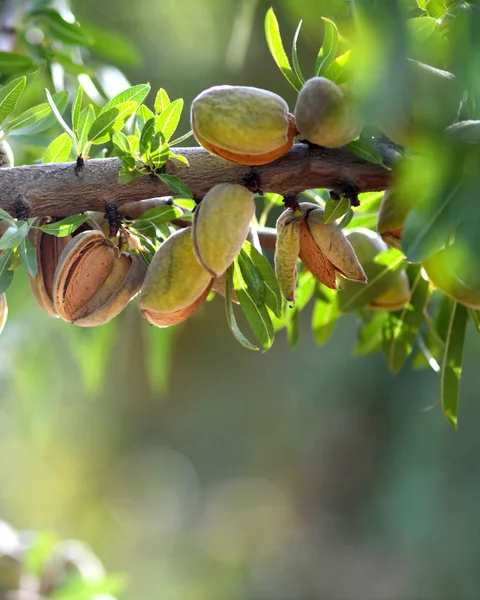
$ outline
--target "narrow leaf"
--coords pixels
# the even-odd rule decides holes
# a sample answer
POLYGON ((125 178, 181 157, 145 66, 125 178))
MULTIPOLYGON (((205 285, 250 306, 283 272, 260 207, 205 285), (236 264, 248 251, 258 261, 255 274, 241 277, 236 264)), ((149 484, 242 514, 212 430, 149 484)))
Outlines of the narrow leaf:
POLYGON ((294 348, 297 344, 299 340, 300 336, 299 309, 295 307, 296 308, 290 309, 287 313, 288 316, 286 324, 287 334, 287 341, 290 347, 290 348, 294 348))
POLYGON ((113 143, 122 154, 132 155, 132 151, 128 137, 121 131, 118 131, 113 133, 112 140, 113 143))
POLYGON ((20 77, 3 86, 0 90, 0 125, 5 119, 15 108, 19 98, 24 90, 26 83, 26 77, 20 77))
POLYGON ((46 91, 47 99, 58 122, 64 130, 72 139, 76 144, 76 136, 72 130, 65 121, 59 111, 48 89, 46 91))
POLYGON ((154 106, 155 112, 160 115, 164 109, 165 110, 170 103, 170 100, 166 91, 162 88, 160 88, 156 96, 154 106))
POLYGON ((139 106, 144 100, 148 94, 151 88, 150 84, 141 84, 139 85, 133 86, 123 91, 115 96, 103 106, 99 114, 99 116, 103 115, 114 108, 129 102, 135 103, 135 107, 139 106))
POLYGON ((45 163, 66 162, 70 155, 72 144, 72 140, 68 134, 65 131, 52 141, 47 148, 43 157, 43 162, 45 163))
POLYGON ((297 42, 300 32, 302 24, 302 19, 297 28, 293 39, 292 48, 292 60, 293 66, 295 73, 302 85, 306 84, 305 83, 305 79, 302 73, 298 57, 297 50, 297 42))
POLYGON ((174 175, 162 174, 157 174, 158 178, 169 188, 174 195, 178 195, 183 197, 192 198, 194 197, 189 187, 178 177, 174 175))
POLYGON ((18 130, 38 121, 49 115, 51 112, 51 106, 47 103, 42 103, 25 111, 8 123, 4 128, 5 132, 9 133, 15 130, 18 130))
POLYGON ((346 147, 353 153, 363 159, 374 164, 383 165, 383 160, 381 155, 379 151, 370 143, 364 139, 359 139, 349 143, 346 147))
POLYGON ((38 227, 43 231, 57 237, 64 237, 73 233, 79 227, 88 220, 89 217, 88 214, 84 214, 80 215, 76 215, 68 217, 56 222, 43 225, 38 227))
POLYGON ((162 133, 165 140, 169 141, 176 129, 180 120, 184 102, 182 98, 175 100, 165 108, 157 119, 156 126, 156 131, 162 133))
POLYGON ((315 301, 312 317, 312 329, 315 340, 319 345, 323 345, 330 337, 334 330, 339 315, 338 306, 338 297, 335 291, 327 288, 323 287, 322 294, 328 299, 319 298, 315 301))
POLYGON ((243 255, 248 257, 252 262, 260 274, 263 280, 265 288, 265 296, 264 300, 266 304, 278 318, 281 318, 283 313, 283 300, 275 273, 270 263, 250 242, 246 241, 243 246, 242 251, 243 255))
POLYGON ((285 77, 294 88, 299 92, 302 86, 302 85, 298 77, 292 69, 284 49, 277 19, 272 8, 271 8, 266 12, 265 23, 265 33, 268 46, 272 56, 285 77))
POLYGON ((135 116, 135 134, 140 138, 145 125, 149 121, 155 117, 154 113, 145 105, 141 104, 138 109, 135 116))
POLYGON ((248 255, 241 251, 240 252, 237 257, 238 265, 251 297, 256 306, 260 309, 265 303, 265 294, 266 288, 262 276, 248 255))
POLYGON ((407 273, 410 281, 411 295, 409 303, 400 311, 389 313, 384 329, 383 338, 384 338, 383 347, 384 355, 391 372, 395 374, 399 372, 412 352, 419 328, 424 320, 424 313, 429 297, 429 282, 423 278, 421 265, 413 264, 408 266, 407 273))
MULTIPOLYGON (((57 119, 55 115, 52 111, 50 105, 48 105, 50 109, 45 115, 33 122, 27 123, 27 125, 15 130, 12 135, 32 136, 47 130, 57 124, 57 119)), ((69 96, 69 92, 64 90, 65 91, 58 92, 52 95, 53 100, 59 112, 63 114, 68 104, 69 96)), ((10 123, 6 126, 9 127, 10 123)))
POLYGON ((445 345, 445 350, 442 364, 441 383, 441 401, 444 413, 447 418, 454 428, 457 429, 458 413, 459 389, 462 367, 462 363, 463 351, 468 311, 463 305, 453 302, 451 309, 450 317, 445 345))
POLYGON ((323 42, 318 55, 315 65, 315 76, 324 76, 325 73, 330 65, 335 59, 338 47, 338 30, 334 22, 327 18, 321 17, 325 25, 325 30, 323 42))
POLYGON ((193 135, 193 131, 191 130, 189 131, 183 135, 170 141, 169 144, 171 146, 178 145, 178 144, 183 142, 189 138, 193 135))
POLYGON ((20 259, 23 265, 27 272, 30 276, 35 277, 37 272, 37 261, 36 254, 35 250, 28 237, 25 237, 19 247, 19 253, 20 259))
POLYGON ((93 105, 89 104, 89 105, 83 108, 81 112, 79 117, 77 134, 78 138, 79 154, 84 157, 85 157, 88 152, 90 145, 88 142, 88 133, 92 125, 95 120, 95 111, 93 105))
POLYGON ((3 75, 25 71, 30 71, 36 69, 37 65, 33 59, 28 56, 21 54, 10 52, 0 52, 0 72, 3 75))
POLYGON ((7 212, 3 209, 0 208, 0 220, 3 220, 8 222, 12 224, 15 224, 15 219, 7 212))
POLYGON ((225 303, 227 323, 234 336, 241 345, 250 350, 259 350, 259 348, 250 342, 243 334, 239 328, 235 318, 232 299, 233 281, 233 265, 228 268, 226 276, 226 282, 225 303))
POLYGON ((81 84, 80 84, 75 97, 72 107, 71 115, 72 121, 72 127, 75 134, 79 139, 79 128, 80 120, 81 108, 83 97, 83 88, 81 84))
POLYGON ((102 111, 92 124, 88 133, 88 139, 91 144, 101 144, 107 142, 115 131, 122 129, 126 121, 133 113, 137 106, 135 102, 131 101, 119 104, 105 112, 102 111))
POLYGON ((350 207, 350 200, 343 194, 339 200, 331 198, 328 199, 325 205, 325 209, 323 217, 323 222, 327 224, 332 222, 343 217, 348 211, 350 207))
POLYGON ((3 293, 7 290, 13 279, 14 274, 13 270, 8 269, 12 263, 13 251, 9 249, 0 254, 0 293, 3 293))
POLYGON ((15 248, 21 244, 23 240, 28 234, 29 226, 27 222, 17 221, 16 223, 11 225, 5 232, 0 239, 0 250, 11 249, 15 248))

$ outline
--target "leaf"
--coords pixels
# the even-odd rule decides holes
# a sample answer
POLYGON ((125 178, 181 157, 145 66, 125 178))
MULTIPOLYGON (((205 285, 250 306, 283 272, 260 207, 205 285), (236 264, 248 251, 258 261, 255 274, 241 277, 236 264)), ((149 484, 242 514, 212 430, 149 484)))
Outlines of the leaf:
POLYGON ((139 150, 143 160, 145 160, 148 156, 147 150, 150 148, 150 143, 155 133, 155 118, 153 115, 144 125, 141 132, 139 143, 139 150))
POLYGON ((157 119, 155 131, 162 133, 166 141, 169 141, 176 129, 180 120, 184 102, 182 98, 175 100, 165 108, 157 119))
POLYGON ((135 102, 131 101, 119 104, 105 112, 101 112, 92 124, 88 133, 88 141, 93 144, 101 144, 107 142, 115 131, 122 129, 126 121, 133 113, 137 106, 135 102))
POLYGON ((59 111, 48 89, 46 91, 47 99, 58 122, 64 130, 72 139, 75 143, 77 142, 75 134, 65 121, 59 111))
POLYGON ((7 212, 3 209, 0 208, 0 220, 3 220, 8 222, 12 224, 15 224, 15 219, 7 212))
POLYGON ((329 198, 326 203, 323 218, 323 222, 326 224, 330 223, 344 216, 348 211, 350 207, 350 201, 344 194, 338 199, 329 198))
POLYGON ((67 73, 76 77, 85 74, 93 78, 95 74, 94 70, 88 67, 83 63, 76 62, 67 54, 58 50, 54 50, 52 53, 52 62, 55 62, 62 66, 67 73))
POLYGON ((5 119, 15 108, 19 98, 24 90, 26 83, 26 77, 20 77, 3 86, 0 90, 0 125, 5 119))
POLYGON ((241 307, 255 335, 262 345, 264 350, 268 350, 274 342, 274 332, 271 318, 265 305, 259 306, 256 303, 243 277, 237 260, 234 260, 233 284, 241 307))
POLYGON ((183 164, 184 164, 187 166, 189 166, 189 162, 187 158, 185 156, 177 154, 173 152, 169 151, 168 156, 168 158, 171 158, 177 160, 183 164))
POLYGON ((10 270, 9 268, 12 262, 13 254, 13 250, 9 249, 0 254, 0 293, 3 293, 7 290, 13 279, 14 274, 13 270, 10 270))
POLYGON ((354 216, 354 214, 353 210, 351 206, 349 206, 346 212, 341 221, 337 224, 336 228, 337 232, 347 227, 352 220, 354 216))
POLYGON ((271 8, 266 12, 265 23, 265 33, 267 42, 270 52, 276 63, 289 83, 299 92, 302 86, 302 85, 299 79, 292 69, 282 43, 278 22, 272 8, 271 8))
POLYGON ((79 227, 88 220, 89 216, 88 214, 81 214, 68 217, 56 222, 43 225, 38 227, 41 230, 49 234, 54 235, 57 237, 64 237, 73 233, 79 227))
POLYGON ((189 187, 178 177, 174 175, 162 174, 158 174, 157 176, 171 191, 174 195, 178 195, 185 198, 193 198, 193 195, 189 187))
POLYGON ((250 342, 243 334, 239 328, 235 318, 232 299, 233 279, 233 264, 227 269, 226 276, 226 282, 225 303, 227 323, 234 336, 241 345, 250 350, 259 350, 259 348, 250 342))
POLYGON ((52 9, 43 9, 42 11, 38 11, 46 25, 52 37, 70 45, 89 46, 94 42, 93 38, 89 35, 76 23, 70 23, 64 20, 58 12, 52 9))
POLYGON ((251 297, 257 307, 261 308, 265 303, 265 298, 266 286, 260 273, 248 255, 245 255, 241 250, 237 257, 238 265, 251 297))
POLYGON ((383 165, 383 159, 379 151, 370 143, 364 139, 359 139, 349 143, 346 147, 353 153, 363 159, 374 164, 383 165))
POLYGON ((25 237, 19 247, 19 253, 20 259, 23 265, 27 272, 30 276, 35 277, 37 273, 37 261, 36 254, 35 250, 28 237, 25 237))
POLYGON ((302 19, 298 26, 293 39, 292 48, 292 60, 294 71, 300 82, 303 86, 305 83, 305 79, 302 73, 298 58, 297 49, 297 42, 300 32, 302 24, 302 19))
POLYGON ((294 348, 297 344, 299 340, 300 336, 299 309, 295 308, 291 309, 288 315, 286 326, 287 332, 287 341, 290 347, 290 348, 294 348))
POLYGON ((170 327, 161 328, 151 327, 144 327, 144 336, 146 355, 146 364, 148 381, 152 392, 157 396, 165 394, 168 390, 170 377, 172 372, 171 368, 173 344, 176 338, 178 328, 170 327))
POLYGON ((5 75, 12 73, 18 73, 24 71, 31 71, 37 69, 37 65, 33 59, 28 56, 21 54, 10 52, 0 52, 0 74, 5 75))
POLYGON ((164 109, 165 110, 170 103, 170 100, 166 91, 162 88, 160 88, 156 96, 154 106, 155 112, 160 115, 164 109))
POLYGON ((142 103, 148 94, 151 88, 150 83, 133 86, 123 91, 115 96, 103 106, 99 114, 99 116, 103 115, 112 109, 126 103, 133 102, 137 106, 142 103))
POLYGON ((445 343, 445 350, 442 363, 441 382, 441 401, 444 413, 447 418, 454 428, 457 429, 458 411, 459 389, 462 367, 462 361, 468 311, 463 305, 453 302, 452 305, 445 343))
POLYGON ((78 137, 79 155, 84 157, 88 152, 88 148, 91 146, 88 142, 88 133, 92 125, 95 120, 95 111, 93 105, 89 104, 88 106, 84 107, 80 114, 78 125, 78 131, 76 132, 78 137))
POLYGON ((424 320, 424 312, 429 299, 429 281, 423 278, 421 265, 411 265, 407 268, 407 272, 410 280, 411 296, 409 303, 400 311, 390 312, 383 331, 383 351, 390 371, 395 374, 399 372, 412 352, 419 329, 424 320))
POLYGON ((72 140, 68 134, 65 131, 52 141, 47 148, 43 157, 43 162, 45 163, 66 162, 70 155, 72 144, 72 140))
POLYGON ((125 154, 129 156, 133 154, 128 137, 121 131, 118 131, 113 133, 112 140, 113 144, 114 144, 121 154, 125 154))
POLYGON ((21 244, 23 240, 28 234, 29 226, 27 222, 23 221, 17 221, 16 223, 11 225, 5 232, 0 239, 0 250, 11 249, 15 248, 21 244))
POLYGON ((391 285, 395 276, 395 272, 404 264, 404 255, 399 251, 393 248, 377 255, 373 261, 369 261, 363 265, 368 278, 368 282, 364 284, 356 282, 347 281, 343 284, 343 288, 338 292, 339 298, 339 307, 342 312, 347 312, 361 308, 367 305, 383 293, 386 292, 391 285))
POLYGON ((351 50, 348 50, 343 54, 337 57, 330 65, 325 71, 324 76, 329 79, 333 82, 339 84, 346 82, 350 78, 351 74, 351 65, 350 61, 351 55, 351 50))
POLYGON ((181 136, 170 141, 169 144, 171 146, 178 145, 178 144, 183 142, 193 135, 193 131, 191 130, 181 136))
POLYGON ((139 139, 146 123, 155 117, 154 113, 145 105, 141 104, 138 109, 135 116, 135 132, 139 139))
POLYGON ((283 299, 275 273, 270 263, 250 242, 245 241, 241 252, 243 256, 248 258, 254 265, 258 271, 263 281, 265 287, 264 296, 264 302, 278 318, 281 318, 283 313, 283 299))
POLYGON ((382 334, 385 322, 388 317, 387 312, 381 311, 368 316, 371 317, 363 323, 358 332, 358 340, 353 353, 358 356, 364 356, 372 354, 379 350, 381 347, 383 338, 382 334))
POLYGON ((338 29, 334 22, 327 18, 321 17, 325 25, 325 32, 323 42, 318 55, 315 65, 315 76, 324 76, 325 73, 330 65, 335 59, 338 47, 338 29))
POLYGON ((312 330, 316 343, 320 345, 324 344, 330 337, 334 330, 339 315, 338 306, 338 297, 336 292, 323 286, 322 295, 328 299, 324 300, 323 298, 318 298, 314 305, 312 317, 312 330))
POLYGON ((4 128, 5 132, 9 133, 15 130, 18 130, 39 121, 51 113, 51 106, 47 103, 42 103, 25 111, 8 123, 4 128))
MULTIPOLYGON (((28 124, 13 132, 12 135, 32 136, 48 129, 57 124, 57 118, 53 113, 49 104, 47 103, 50 109, 43 117, 28 124)), ((52 97, 60 113, 64 112, 67 106, 69 98, 68 90, 54 93, 52 97)), ((9 122, 7 128, 11 127, 9 122)))
POLYGON ((182 211, 178 208, 174 206, 162 205, 163 206, 158 206, 147 211, 141 215, 141 218, 134 221, 134 226, 136 227, 139 220, 144 221, 148 221, 152 222, 157 226, 161 224, 166 223, 183 215, 182 211))
POLYGON ((81 107, 83 98, 83 88, 81 84, 80 84, 75 97, 72 107, 71 111, 72 125, 73 130, 78 139, 79 137, 79 127, 81 111, 81 107))
POLYGON ((426 5, 426 9, 431 17, 438 19, 443 17, 446 11, 445 2, 444 0, 427 0, 426 5))

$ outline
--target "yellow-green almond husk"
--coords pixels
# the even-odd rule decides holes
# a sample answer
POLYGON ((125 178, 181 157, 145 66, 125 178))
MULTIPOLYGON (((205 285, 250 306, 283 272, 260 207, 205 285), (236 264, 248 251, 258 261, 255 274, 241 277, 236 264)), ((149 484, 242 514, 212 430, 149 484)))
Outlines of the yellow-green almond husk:
POLYGON ((288 105, 281 97, 272 92, 255 87, 222 85, 211 87, 200 94, 192 101, 191 114, 191 126, 197 141, 209 151, 229 160, 242 164, 253 165, 266 164, 288 152, 292 145, 296 132, 293 116, 288 113, 288 105))
POLYGON ((396 248, 400 248, 401 234, 407 217, 414 204, 413 198, 402 198, 392 190, 387 190, 384 194, 378 213, 377 228, 378 233, 382 236, 382 238, 388 245, 396 248))
MULTIPOLYGON (((393 311, 402 309, 408 302, 411 295, 408 277, 404 270, 398 270, 395 274, 391 287, 369 304, 369 307, 373 309, 393 311)), ((382 252, 388 250, 388 246, 377 233, 365 228, 356 228, 348 231, 347 236, 359 259, 365 265, 374 260, 377 255, 382 252)), ((352 283, 346 283, 346 285, 356 285, 352 283)))
POLYGON ((155 255, 148 269, 140 296, 140 310, 147 320, 153 322, 153 317, 149 320, 149 314, 159 316, 173 314, 183 310, 187 310, 201 298, 205 298, 213 282, 211 274, 200 264, 194 253, 190 227, 174 233, 165 241, 155 255))
POLYGON ((63 251, 57 266, 53 286, 54 307, 58 315, 66 321, 83 326, 92 326, 106 323, 119 314, 141 286, 140 276, 144 271, 140 262, 135 261, 135 269, 131 271, 133 259, 127 255, 120 253, 117 247, 104 237, 104 233, 97 231, 87 231, 79 234, 70 241, 63 251), (97 317, 92 316, 98 312, 97 317))
POLYGON ((323 221, 324 210, 316 204, 310 203, 301 203, 300 206, 303 212, 306 213, 306 220, 311 233, 314 240, 325 256, 333 265, 338 272, 346 278, 355 281, 366 282, 367 278, 363 269, 352 246, 343 232, 336 230, 336 222, 325 224, 323 221))
POLYGON ((476 259, 468 258, 466 253, 462 255, 458 242, 445 248, 423 261, 422 265, 428 277, 434 286, 456 301, 468 307, 478 310, 480 310, 480 265, 476 259), (468 260, 468 267, 465 267, 461 260, 468 260), (458 259, 460 262, 452 264, 451 259, 458 259))
POLYGON ((1 334, 3 330, 7 320, 8 314, 8 307, 5 293, 1 293, 3 294, 0 294, 0 334, 1 334))
POLYGON ((323 77, 313 77, 306 82, 299 93, 294 111, 297 128, 301 135, 314 144, 329 148, 341 147, 351 142, 360 134, 362 127, 362 122, 353 104, 347 97, 343 89, 331 81, 323 77))
POLYGON ((14 167, 14 155, 11 147, 6 140, 0 141, 0 167, 4 167, 6 168, 10 167, 14 167))
POLYGON ((254 196, 248 189, 243 186, 234 184, 218 184, 209 191, 195 210, 192 231, 193 246, 196 257, 206 270, 214 277, 218 278, 227 270, 239 252, 248 235, 255 209, 254 196))
POLYGON ((282 295, 289 301, 294 302, 297 277, 297 269, 296 265, 300 250, 300 220, 295 218, 293 210, 289 208, 281 214, 276 223, 277 235, 274 258, 276 275, 282 295))

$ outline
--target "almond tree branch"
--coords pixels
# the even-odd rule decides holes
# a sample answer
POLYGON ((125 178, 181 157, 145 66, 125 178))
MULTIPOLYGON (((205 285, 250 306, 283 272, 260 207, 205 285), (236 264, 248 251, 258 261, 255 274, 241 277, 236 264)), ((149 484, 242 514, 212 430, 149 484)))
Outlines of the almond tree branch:
MULTIPOLYGON (((130 202, 151 198, 170 195, 168 188, 156 177, 142 176, 126 184, 118 184, 118 177, 121 163, 118 158, 90 159, 77 174, 74 163, 60 163, 4 168, 0 170, 0 207, 15 216, 15 203, 20 199, 28 204, 31 216, 51 216, 62 217, 89 211, 103 211, 106 201, 121 206, 130 202)), ((383 167, 363 160, 344 148, 332 150, 297 143, 288 154, 272 163, 255 168, 260 189, 265 192, 275 192, 286 196, 312 188, 336 189, 348 182, 359 192, 384 190, 388 187, 391 171, 383 167)), ((252 168, 239 165, 211 155, 202 148, 176 148, 175 152, 188 158, 189 167, 176 161, 169 161, 166 166, 166 172, 180 177, 190 188, 196 197, 201 198, 217 183, 243 183, 247 177, 252 175, 252 168)), ((392 164, 398 154, 390 146, 379 146, 386 164, 392 164)))

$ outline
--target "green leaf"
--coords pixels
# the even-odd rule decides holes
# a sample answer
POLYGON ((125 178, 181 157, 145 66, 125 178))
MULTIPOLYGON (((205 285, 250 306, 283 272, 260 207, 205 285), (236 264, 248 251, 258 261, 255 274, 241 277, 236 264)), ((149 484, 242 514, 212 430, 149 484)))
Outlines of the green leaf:
POLYGON ((65 121, 59 111, 48 89, 45 89, 46 93, 47 99, 58 122, 65 132, 70 136, 72 140, 76 143, 76 136, 72 130, 65 121))
POLYGON ((351 206, 349 206, 346 212, 341 221, 337 224, 336 228, 337 232, 345 228, 349 225, 352 220, 354 216, 354 214, 353 210, 351 206))
POLYGON ((30 276, 35 277, 37 272, 37 261, 36 254, 35 250, 27 236, 22 241, 19 247, 19 253, 20 259, 23 265, 27 272, 30 276))
POLYGON ((346 147, 353 153, 363 159, 374 164, 383 165, 383 160, 381 155, 379 151, 370 143, 364 139, 359 139, 349 143, 346 147))
POLYGON ((171 146, 178 145, 178 144, 183 142, 189 138, 193 135, 193 131, 191 130, 181 136, 170 141, 169 144, 171 146))
POLYGON ((0 220, 3 220, 8 222, 12 224, 15 224, 15 219, 7 212, 3 209, 0 208, 0 220))
MULTIPOLYGON (((27 124, 27 125, 15 130, 12 135, 32 136, 48 129, 57 124, 57 118, 52 112, 50 105, 48 104, 50 110, 41 118, 27 124)), ((67 106, 69 98, 69 94, 68 91, 63 91, 53 94, 52 98, 60 113, 64 112, 67 106)), ((6 125, 10 129, 10 123, 6 125)))
POLYGON ((79 227, 88 220, 89 216, 88 214, 81 214, 68 217, 56 222, 43 225, 38 227, 41 230, 57 237, 64 237, 73 233, 79 227))
POLYGON ((139 139, 146 123, 155 117, 154 113, 145 105, 141 104, 138 109, 135 116, 135 132, 139 139))
POLYGON ((26 83, 26 77, 20 77, 3 86, 0 90, 0 125, 5 119, 15 108, 19 98, 24 90, 26 83))
POLYGON ((2 75, 15 74, 24 71, 31 71, 37 69, 37 65, 32 58, 28 56, 11 52, 0 52, 0 72, 2 75))
POLYGON ((338 47, 338 29, 334 22, 327 18, 321 17, 325 24, 325 32, 323 42, 318 55, 315 65, 315 76, 324 76, 328 68, 335 59, 338 47))
POLYGON ((182 98, 175 100, 165 108, 157 119, 156 126, 156 132, 161 132, 166 141, 169 141, 176 129, 180 120, 184 102, 182 98))
POLYGON ((244 281, 245 281, 250 296, 257 307, 261 308, 265 303, 265 298, 266 286, 260 273, 250 258, 248 254, 242 253, 241 250, 237 257, 237 261, 244 281))
POLYGON ((13 253, 12 249, 9 249, 0 254, 0 293, 3 293, 7 290, 13 279, 14 274, 13 270, 10 270, 9 268, 12 262, 13 257, 13 253))
POLYGON ((277 19, 272 8, 271 8, 266 12, 265 23, 265 33, 268 46, 272 56, 285 77, 294 88, 299 92, 302 86, 301 82, 291 67, 287 56, 284 49, 277 19))
POLYGON ((438 19, 444 16, 446 11, 445 0, 428 0, 426 3, 426 9, 431 17, 438 19))
POLYGON ((318 298, 314 305, 312 317, 312 329, 315 340, 319 345, 323 345, 330 337, 334 330, 339 315, 338 306, 338 297, 335 291, 323 286, 322 295, 327 299, 318 298))
POLYGON ((103 106, 99 114, 99 116, 103 115, 108 112, 113 108, 132 102, 136 104, 135 108, 142 103, 148 94, 151 88, 150 83, 133 86, 123 91, 115 96, 103 106))
POLYGON ((139 143, 139 150, 143 160, 147 159, 149 155, 147 151, 150 147, 150 143, 155 133, 155 118, 153 115, 144 125, 141 132, 139 143))
POLYGON ((4 131, 7 133, 23 128, 39 121, 51 113, 51 106, 47 103, 43 103, 26 110, 11 121, 4 127, 4 131))
POLYGON ((90 77, 94 77, 95 71, 87 66, 83 63, 76 62, 67 54, 58 50, 52 51, 52 62, 55 62, 61 65, 67 73, 76 77, 80 75, 86 74, 90 77))
POLYGON ((250 242, 245 241, 241 252, 243 256, 248 258, 254 265, 258 271, 263 281, 265 287, 264 296, 265 303, 279 319, 283 313, 283 299, 275 273, 270 263, 250 242))
POLYGON ((94 40, 76 23, 70 23, 64 20, 58 12, 52 9, 44 9, 41 11, 37 11, 46 25, 52 37, 70 45, 88 46, 92 44, 94 40))
POLYGON ((182 210, 174 206, 162 205, 163 206, 158 206, 147 211, 143 214, 140 219, 134 221, 135 227, 136 227, 139 220, 144 221, 149 221, 153 223, 157 226, 161 224, 166 223, 182 216, 182 210))
POLYGON ((137 106, 135 102, 131 101, 119 104, 114 107, 104 112, 102 111, 92 124, 88 133, 88 139, 91 144, 101 144, 108 141, 113 133, 123 128, 127 119, 133 114, 137 106))
POLYGON ((333 82, 340 84, 348 81, 351 75, 351 65, 350 61, 351 55, 351 51, 349 50, 336 58, 325 71, 324 76, 329 79, 333 82))
POLYGON ((114 144, 121 154, 131 155, 133 154, 128 137, 121 131, 118 131, 113 133, 112 140, 113 144, 114 144))
POLYGON ((303 86, 305 83, 305 79, 302 73, 298 57, 297 50, 297 42, 300 32, 302 24, 302 19, 298 26, 293 39, 292 48, 292 60, 294 71, 300 82, 303 86))
POLYGON ((256 303, 243 277, 237 260, 234 260, 233 284, 241 307, 255 335, 262 345, 265 351, 269 349, 273 343, 274 339, 274 332, 271 318, 265 305, 259 306, 256 303))
POLYGON ((170 103, 170 100, 166 91, 162 88, 160 88, 156 96, 154 106, 155 111, 157 114, 161 114, 163 110, 167 108, 170 103))
POLYGON ((385 322, 388 317, 387 312, 382 311, 372 314, 368 314, 369 318, 363 323, 359 330, 357 344, 354 349, 354 354, 358 356, 366 356, 374 353, 381 349, 383 337, 382 335, 385 322))
POLYGON ((404 255, 399 251, 393 248, 377 255, 373 261, 369 261, 363 265, 368 281, 364 284, 348 280, 343 283, 342 289, 338 292, 339 298, 339 307, 342 312, 349 312, 363 307, 367 305, 389 289, 393 282, 397 270, 401 268, 404 263, 404 255))
POLYGON ((185 156, 169 151, 168 156, 168 158, 171 158, 177 160, 183 164, 184 164, 187 166, 189 166, 189 162, 187 158, 185 156))
POLYGON ((158 174, 157 176, 171 191, 174 195, 178 195, 185 198, 193 198, 193 195, 189 187, 178 177, 174 175, 162 174, 158 174))
POLYGON ((71 112, 72 124, 73 131, 74 131, 76 136, 79 138, 79 127, 81 111, 81 107, 83 98, 83 88, 81 84, 80 84, 78 89, 73 103, 71 112))
POLYGON ((153 327, 145 327, 144 330, 147 375, 149 384, 152 391, 156 396, 165 394, 168 390, 170 377, 172 372, 173 344, 175 341, 178 328, 172 327, 159 328, 153 327))
POLYGON ((0 239, 0 250, 11 249, 18 247, 22 243, 23 239, 27 236, 29 230, 29 226, 27 222, 21 221, 17 221, 8 228, 5 232, 0 239))
POLYGON ((342 195, 339 200, 331 198, 328 199, 325 205, 325 211, 323 217, 323 222, 326 224, 330 223, 344 216, 348 211, 350 207, 350 200, 344 195, 342 195))
POLYGON ((445 350, 442 364, 441 383, 441 401, 444 413, 447 418, 454 428, 457 428, 458 411, 459 389, 462 367, 462 361, 468 311, 463 305, 453 302, 451 308, 450 316, 445 343, 445 350))
POLYGON ((384 355, 391 372, 397 374, 401 369, 412 352, 419 329, 424 320, 424 312, 429 299, 429 281, 423 278, 421 265, 411 265, 407 268, 407 272, 409 277, 411 292, 410 302, 400 311, 389 313, 384 329, 383 336, 384 340, 383 346, 384 355))
POLYGON ((241 345, 250 350, 259 350, 259 348, 250 342, 243 334, 239 328, 235 318, 232 299, 233 281, 233 264, 228 269, 226 275, 226 282, 225 303, 227 323, 234 336, 241 345))
POLYGON ((287 312, 288 316, 286 325, 287 333, 287 341, 290 347, 290 348, 294 348, 297 344, 299 340, 300 336, 299 310, 295 307, 287 312))
POLYGON ((69 158, 72 146, 72 140, 68 134, 65 131, 52 141, 47 148, 43 157, 43 162, 45 163, 66 162, 69 158))
POLYGON ((88 106, 84 107, 80 114, 77 133, 78 138, 79 154, 84 157, 87 155, 90 144, 88 141, 88 134, 92 125, 95 120, 95 111, 93 105, 89 104, 88 106))

